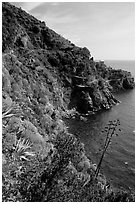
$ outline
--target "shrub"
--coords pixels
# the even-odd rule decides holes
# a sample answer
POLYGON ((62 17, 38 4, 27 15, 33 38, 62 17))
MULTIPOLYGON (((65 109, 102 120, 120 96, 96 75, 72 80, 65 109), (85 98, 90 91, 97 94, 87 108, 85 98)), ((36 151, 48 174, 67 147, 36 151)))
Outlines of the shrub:
POLYGON ((36 25, 35 25, 32 27, 32 31, 36 34, 38 34, 40 31, 39 27, 36 25))

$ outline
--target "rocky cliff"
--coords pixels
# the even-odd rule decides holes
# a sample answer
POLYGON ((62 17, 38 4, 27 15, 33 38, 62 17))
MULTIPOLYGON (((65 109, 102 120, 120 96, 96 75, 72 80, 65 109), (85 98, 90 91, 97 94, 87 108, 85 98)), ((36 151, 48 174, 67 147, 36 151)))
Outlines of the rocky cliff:
MULTIPOLYGON (((87 201, 115 201, 119 197, 111 189, 107 189, 106 180, 102 178, 102 175, 95 180, 93 179, 95 170, 91 161, 86 157, 83 144, 76 139, 74 135, 69 134, 62 118, 73 114, 73 107, 80 113, 94 113, 101 109, 109 109, 113 105, 117 103, 117 99, 112 94, 112 90, 126 89, 134 87, 134 81, 130 73, 120 70, 114 70, 99 62, 95 62, 88 49, 78 47, 55 32, 47 27, 45 23, 38 20, 24 11, 8 3, 2 3, 2 53, 3 62, 2 73, 3 131, 3 201, 87 201)), ((119 199, 127 201, 128 197, 123 193, 119 199)))

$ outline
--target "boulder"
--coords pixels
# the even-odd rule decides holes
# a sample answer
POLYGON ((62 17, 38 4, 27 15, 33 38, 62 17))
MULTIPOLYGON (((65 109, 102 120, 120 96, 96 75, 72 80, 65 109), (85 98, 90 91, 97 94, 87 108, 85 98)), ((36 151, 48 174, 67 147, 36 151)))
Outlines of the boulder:
POLYGON ((133 89, 135 85, 134 82, 134 78, 125 78, 123 81, 123 88, 126 89, 133 89))

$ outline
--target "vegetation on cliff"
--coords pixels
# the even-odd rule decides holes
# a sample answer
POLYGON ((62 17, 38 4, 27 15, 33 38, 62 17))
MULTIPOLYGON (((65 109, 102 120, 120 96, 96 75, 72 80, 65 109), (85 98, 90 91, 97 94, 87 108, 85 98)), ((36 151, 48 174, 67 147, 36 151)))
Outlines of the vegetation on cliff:
MULTIPOLYGON (((79 48, 50 29, 46 25, 20 9, 13 6, 8 3, 2 3, 2 48, 3 52, 2 56, 3 60, 2 75, 2 116, 3 122, 2 143, 3 147, 2 152, 3 174, 2 172, 3 186, 3 201, 96 201, 125 201, 134 200, 133 196, 123 192, 115 193, 112 189, 108 187, 106 180, 101 174, 94 180, 95 171, 92 162, 86 157, 83 144, 73 135, 69 133, 63 121, 63 117, 67 117, 76 110, 83 113, 89 112, 93 113, 103 108, 108 109, 117 102, 111 91, 113 84, 110 85, 107 78, 103 76, 104 71, 100 71, 97 63, 93 61, 87 48, 79 48)), ((123 88, 132 88, 134 83, 130 76, 123 72, 121 78, 124 73, 123 88), (128 80, 129 86, 124 80, 128 80)))

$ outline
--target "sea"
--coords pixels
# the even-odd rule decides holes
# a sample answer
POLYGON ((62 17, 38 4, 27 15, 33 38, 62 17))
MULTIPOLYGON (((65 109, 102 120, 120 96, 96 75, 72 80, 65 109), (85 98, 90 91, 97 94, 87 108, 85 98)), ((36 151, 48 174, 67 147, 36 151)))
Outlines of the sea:
MULTIPOLYGON (((112 138, 112 142, 107 151, 103 160, 101 167, 101 173, 103 173, 114 188, 124 190, 135 190, 135 89, 130 90, 124 91, 114 94, 115 96, 121 103, 112 107, 110 110, 98 112, 97 114, 93 115, 87 117, 87 121, 82 121, 77 119, 73 119, 69 120, 69 124, 68 124, 70 132, 75 134, 76 136, 85 146, 86 155, 96 164, 99 162, 106 135, 101 132, 111 119, 113 121, 119 118, 120 122, 120 126, 121 132, 118 132, 118 136, 112 138)), ((135 75, 135 61, 108 60, 106 60, 105 64, 112 67, 116 69, 123 69, 131 72, 134 77, 135 75)))

